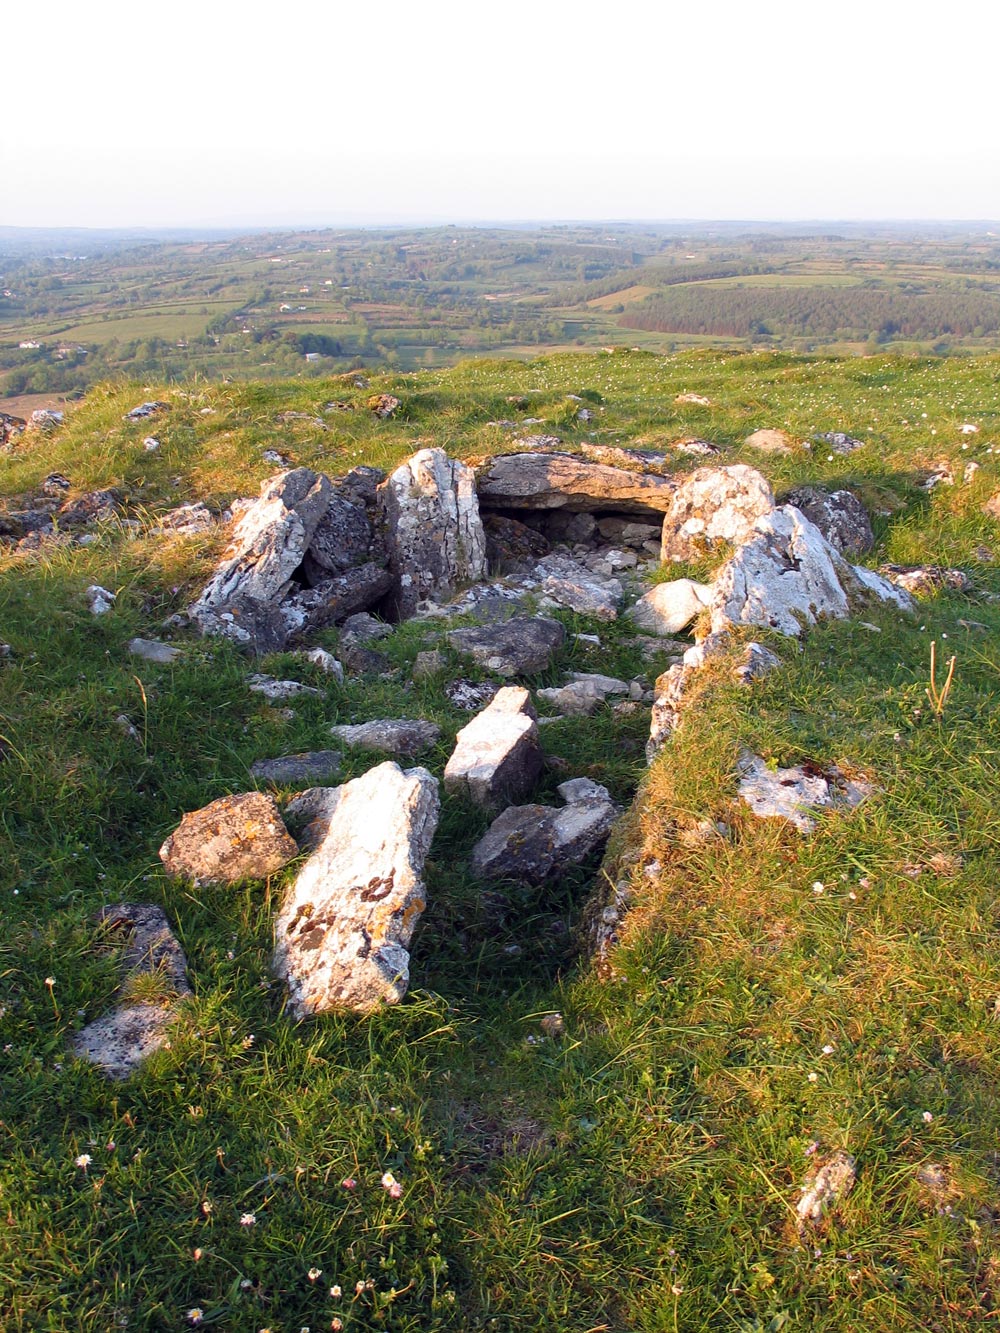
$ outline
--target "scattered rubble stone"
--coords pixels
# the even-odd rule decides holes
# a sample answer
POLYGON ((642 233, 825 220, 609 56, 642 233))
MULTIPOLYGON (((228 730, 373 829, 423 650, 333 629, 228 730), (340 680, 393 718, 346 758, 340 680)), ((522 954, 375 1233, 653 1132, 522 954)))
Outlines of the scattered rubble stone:
POLYGON ((405 772, 389 761, 333 791, 323 814, 327 831, 289 889, 275 924, 273 971, 287 985, 289 1010, 296 1019, 340 1008, 367 1014, 385 1003, 398 1003, 409 985, 409 941, 427 902, 422 869, 439 818, 438 782, 422 767, 405 772))
POLYGON ((247 677, 247 684, 251 692, 260 693, 270 702, 285 701, 304 695, 322 697, 322 691, 293 680, 279 680, 263 673, 253 673, 247 677))
POLYGON ((505 800, 516 800, 532 789, 543 769, 536 714, 526 689, 511 686, 500 689, 487 707, 457 733, 455 748, 445 768, 444 787, 450 793, 463 793, 479 806, 494 806, 505 800))
POLYGON ((606 788, 585 778, 563 782, 556 790, 566 803, 562 810, 540 805, 511 806, 501 813, 473 849, 471 860, 473 872, 478 879, 513 879, 537 885, 557 877, 571 866, 578 864, 607 840, 618 813, 606 788))
POLYGON ((438 649, 421 651, 417 654, 412 667, 411 673, 413 680, 420 680, 440 674, 448 668, 449 660, 448 655, 438 649))
POLYGON ((383 393, 374 396, 369 399, 367 405, 377 418, 386 419, 394 414, 400 405, 400 400, 391 394, 383 393))
POLYGON ((441 728, 429 721, 402 719, 380 719, 354 725, 333 725, 329 733, 349 747, 380 751, 402 757, 410 757, 435 745, 441 738, 441 728))
POLYGON ((682 392, 675 397, 674 402, 683 405, 695 405, 707 407, 712 405, 710 399, 702 395, 691 392, 682 392))
POLYGON ((198 810, 184 815, 179 826, 161 846, 159 854, 169 875, 199 883, 231 884, 246 879, 261 879, 281 869, 299 854, 297 846, 286 830, 272 797, 255 791, 221 798, 198 810))
POLYGON ((478 665, 505 677, 536 674, 549 666, 553 655, 565 642, 565 631, 561 623, 543 617, 523 618, 516 617, 497 625, 470 626, 450 631, 447 636, 449 644, 460 654, 470 656, 478 665))
POLYGON ((630 687, 626 682, 598 674, 575 673, 570 682, 561 687, 537 690, 537 698, 554 708, 564 716, 589 716, 612 695, 629 695, 630 687))
POLYGON ((40 489, 45 496, 56 499, 60 499, 64 497, 71 487, 71 481, 63 474, 53 471, 43 481, 40 489))
POLYGON ((629 610, 628 614, 640 628, 657 635, 668 637, 686 629, 711 603, 713 592, 712 587, 687 579, 681 579, 657 585, 639 599, 629 610))
POLYGON ((147 419, 161 413, 170 411, 170 404, 162 401, 147 401, 135 407, 125 414, 124 419, 133 422, 147 419))
POLYGON ((116 594, 98 585, 91 585, 86 590, 85 594, 91 613, 96 616, 104 615, 111 610, 116 600, 116 594))
POLYGON ((174 533, 181 535, 194 535, 212 531, 216 525, 217 519, 204 504, 199 502, 184 504, 161 516, 156 531, 174 533))
POLYGON ((131 639, 127 646, 131 655, 156 664, 168 665, 181 656, 181 650, 173 645, 161 641, 144 639, 139 637, 131 639))
POLYGON ((856 1181, 857 1172, 855 1159, 846 1151, 838 1150, 820 1166, 811 1182, 804 1186, 796 1207, 800 1228, 807 1223, 819 1223, 827 1211, 841 1202, 851 1191, 856 1181))
POLYGON ((336 779, 339 775, 341 763, 341 751, 323 750, 282 756, 272 759, 255 761, 251 767, 251 774, 255 779, 278 786, 288 786, 307 782, 321 784, 336 779))
POLYGON ((475 682, 461 677, 445 686, 445 693, 451 703, 457 708, 469 711, 474 711, 482 708, 494 698, 500 687, 493 682, 475 682))
POLYGON ((137 1070, 144 1060, 164 1046, 170 1026, 177 1016, 177 1001, 190 994, 185 956, 161 908, 150 904, 122 903, 101 908, 98 919, 106 943, 120 937, 124 943, 122 965, 124 989, 142 977, 155 977, 162 987, 162 1002, 129 1003, 126 999, 101 1018, 88 1024, 72 1036, 71 1047, 74 1055, 95 1065, 111 1080, 124 1080, 137 1070))
POLYGON ((853 437, 842 432, 824 432, 813 437, 817 442, 825 444, 837 455, 847 455, 857 450, 865 447, 865 441, 853 437))
POLYGON ((744 442, 746 446, 756 449, 760 452, 786 454, 792 453, 797 443, 785 430, 765 428, 753 432, 744 442))
POLYGON ((330 652, 318 646, 303 653, 306 660, 317 667, 326 674, 332 676, 339 685, 344 683, 344 667, 330 652))
POLYGON ((968 575, 961 569, 930 565, 926 566, 904 566, 891 564, 882 566, 880 571, 890 583, 920 597, 930 597, 942 591, 967 592, 972 589, 972 582, 968 575))

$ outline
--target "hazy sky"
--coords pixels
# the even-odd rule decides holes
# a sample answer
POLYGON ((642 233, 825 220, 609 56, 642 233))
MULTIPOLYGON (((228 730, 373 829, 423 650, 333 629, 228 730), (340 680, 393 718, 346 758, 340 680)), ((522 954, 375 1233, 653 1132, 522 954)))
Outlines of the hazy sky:
POLYGON ((739 3, 571 4, 558 0, 436 0, 372 5, 306 1, 262 7, 222 0, 170 0, 165 4, 12 0, 3 13, 4 109, 0 117, 0 224, 116 226, 586 218, 1000 218, 1000 112, 995 78, 1000 5, 966 0, 926 9, 898 0, 739 3))

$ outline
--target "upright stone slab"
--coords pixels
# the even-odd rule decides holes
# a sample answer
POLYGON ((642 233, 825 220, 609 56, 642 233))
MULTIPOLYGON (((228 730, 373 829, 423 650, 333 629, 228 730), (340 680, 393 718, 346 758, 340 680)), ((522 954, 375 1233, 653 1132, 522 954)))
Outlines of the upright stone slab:
POLYGON ((386 1003, 400 1002, 409 984, 409 941, 427 901, 422 868, 437 825, 439 804, 437 780, 421 767, 405 771, 389 761, 368 771, 364 776, 331 790, 323 812, 326 832, 289 889, 275 924, 273 971, 287 985, 289 1010, 297 1019, 335 1009, 367 1013, 386 1003))
POLYGON ((231 638, 254 651, 271 651, 283 646, 275 618, 279 604, 292 587, 292 576, 302 563, 313 536, 328 507, 331 493, 330 479, 307 468, 297 468, 274 477, 262 487, 260 498, 237 521, 230 544, 190 613, 203 632, 231 638))
POLYGON ((445 768, 444 783, 447 793, 463 793, 479 806, 496 806, 507 800, 518 800, 530 791, 541 773, 542 761, 536 716, 528 691, 521 687, 511 686, 500 689, 489 705, 457 733, 455 749, 445 768))
POLYGON ((472 469, 458 461, 450 460, 441 448, 420 450, 394 471, 380 487, 380 501, 385 520, 389 563, 395 582, 389 595, 400 620, 410 617, 422 600, 447 601, 460 585, 484 578, 487 569, 485 536, 480 517, 472 469))
POLYGON ((689 561, 697 559, 724 543, 739 546, 751 536, 756 520, 774 509, 774 497, 770 486, 761 473, 745 465, 739 464, 726 467, 705 467, 694 470, 677 488, 663 522, 661 550, 661 561, 689 561))

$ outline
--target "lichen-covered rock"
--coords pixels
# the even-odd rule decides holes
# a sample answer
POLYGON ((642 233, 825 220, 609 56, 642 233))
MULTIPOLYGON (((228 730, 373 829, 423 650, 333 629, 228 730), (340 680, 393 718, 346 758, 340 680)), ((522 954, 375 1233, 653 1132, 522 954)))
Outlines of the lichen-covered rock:
POLYGON ((498 691, 490 703, 457 733, 455 749, 445 768, 444 783, 447 792, 464 794, 479 806, 495 806, 506 800, 515 800, 527 794, 537 781, 542 769, 542 760, 536 716, 528 691, 520 687, 506 687, 498 691))
POLYGON ((396 469, 384 482, 379 493, 386 524, 386 540, 394 582, 390 596, 399 619, 411 617, 418 604, 426 599, 437 602, 449 600, 460 585, 484 578, 486 571, 486 541, 479 510, 472 468, 448 458, 443 449, 422 449, 396 469))
POLYGON ((972 581, 964 570, 933 565, 917 566, 906 566, 892 564, 882 566, 880 571, 891 584, 919 597, 929 597, 943 591, 956 592, 969 592, 972 587, 972 581))
POLYGON ((177 1017, 177 1001, 190 993, 184 954, 161 908, 151 904, 123 903, 103 908, 98 917, 103 933, 103 942, 121 941, 124 945, 122 961, 123 979, 126 986, 144 977, 154 977, 161 995, 159 1001, 120 1004, 102 1017, 88 1024, 73 1036, 70 1046, 75 1056, 97 1065, 108 1078, 119 1080, 129 1077, 145 1059, 163 1046, 170 1026, 177 1017))
POLYGON ((129 641, 127 647, 131 655, 158 665, 169 665, 181 656, 181 650, 175 646, 165 642, 137 637, 129 641))
POLYGON ((479 498, 483 509, 511 509, 534 510, 559 509, 594 512, 662 513, 669 508, 675 483, 664 477, 626 470, 584 460, 571 454, 527 452, 493 457, 477 478, 479 498))
POLYGON ((327 511, 331 492, 329 479, 306 468, 297 468, 269 480, 262 488, 259 500, 248 508, 236 524, 231 541, 212 577, 190 610, 193 619, 206 633, 227 635, 257 651, 273 651, 271 640, 258 645, 253 606, 274 612, 292 587, 292 577, 301 565, 318 524, 327 511), (239 609, 243 614, 240 626, 245 638, 227 632, 233 622, 225 617, 236 615, 239 609))
POLYGON ((198 810, 184 815, 176 831, 166 839, 158 852, 169 875, 199 883, 231 884, 247 879, 261 879, 281 869, 298 855, 298 847, 285 828, 273 798, 257 791, 221 798, 198 810))
POLYGON ((439 808, 437 781, 422 767, 405 772, 389 761, 369 770, 364 776, 332 790, 321 812, 326 832, 288 890, 275 924, 273 971, 287 986, 289 1010, 297 1019, 335 1009, 368 1013, 385 1003, 398 1003, 409 985, 409 941, 427 902, 422 870, 437 824, 439 808))
POLYGON ((745 465, 736 464, 725 467, 705 467, 694 470, 677 488, 663 522, 661 544, 661 558, 663 562, 695 560, 719 548, 723 543, 738 546, 750 538, 757 520, 774 509, 774 497, 770 486, 761 473, 745 465))
POLYGON ((254 673, 247 677, 247 685, 251 692, 260 693, 270 702, 283 702, 304 695, 319 697, 322 691, 293 680, 280 680, 261 673, 254 673))
POLYGON ((410 757, 436 744, 441 735, 441 727, 428 721, 403 719, 378 719, 355 725, 335 725, 330 728, 330 733, 344 744, 352 748, 375 750, 403 757, 410 757))
POLYGON ((712 587, 687 579, 681 579, 657 585, 637 601, 629 610, 628 615, 640 628, 657 635, 669 637, 685 629, 712 603, 712 587))
POLYGON ((393 578, 390 572, 375 562, 366 562, 318 583, 313 587, 294 592, 283 601, 277 611, 284 629, 286 639, 310 633, 340 622, 377 604, 393 587, 393 578))
POLYGON ((573 575, 563 574, 550 574, 542 582, 542 590, 552 602, 581 614, 607 622, 615 620, 623 601, 623 589, 619 580, 612 578, 602 578, 592 573, 582 571, 573 575))
POLYGON ((848 489, 829 492, 814 486, 802 486, 791 491, 785 499, 785 503, 795 506, 814 524, 837 551, 846 556, 860 556, 871 550, 876 542, 868 514, 858 498, 848 489))
POLYGON ((618 813, 607 789, 585 778, 567 781, 556 788, 566 804, 560 809, 538 805, 512 806, 501 813, 473 849, 471 863, 474 875, 480 879, 511 879, 537 884, 556 878, 568 868, 581 862, 607 839, 618 813))
POLYGON ((535 674, 548 668, 554 654, 565 642, 565 630, 559 622, 543 617, 515 617, 498 624, 461 627, 447 634, 448 643, 459 653, 472 658, 477 664, 506 677, 535 674))
POLYGON ((254 762, 251 767, 251 775, 259 781, 270 783, 276 786, 289 786, 306 783, 327 783, 339 777, 341 755, 340 751, 325 750, 299 753, 254 762))
POLYGON ((770 627, 793 637, 822 617, 842 618, 876 600, 907 610, 913 605, 908 595, 868 569, 851 566, 796 507, 784 506, 757 521, 752 537, 723 567, 716 578, 712 607, 712 631, 721 634, 736 624, 770 627))
POLYGON ((309 585, 313 586, 336 574, 369 561, 373 537, 372 527, 364 508, 332 491, 326 511, 315 528, 302 562, 302 573, 309 585))
POLYGON ((826 808, 854 808, 870 795, 874 787, 863 779, 847 778, 835 764, 824 768, 796 766, 785 768, 770 768, 764 758, 743 751, 738 764, 739 795, 758 818, 778 818, 786 820, 803 832, 811 832, 816 824, 811 812, 826 808))
POLYGON ((96 616, 104 615, 111 610, 116 600, 116 594, 98 585, 91 585, 86 589, 85 594, 91 613, 96 616))

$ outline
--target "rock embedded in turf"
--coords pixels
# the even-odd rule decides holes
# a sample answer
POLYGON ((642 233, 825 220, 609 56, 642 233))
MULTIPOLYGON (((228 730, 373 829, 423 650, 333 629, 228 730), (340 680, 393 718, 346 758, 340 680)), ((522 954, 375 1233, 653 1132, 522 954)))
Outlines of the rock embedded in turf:
POLYGON ((543 579, 542 590, 547 597, 560 606, 607 623, 616 620, 624 598, 622 585, 617 579, 601 577, 583 568, 569 569, 557 569, 543 579))
POLYGON ((556 878, 572 866, 580 863, 607 840, 618 813, 607 789, 582 777, 562 783, 556 790, 566 803, 561 809, 539 805, 511 806, 501 813, 473 849, 471 859, 473 875, 482 880, 512 879, 537 885, 556 878))
POLYGON ((983 513, 992 518, 1000 520, 1000 491, 996 491, 984 504, 982 508, 983 513))
POLYGON ((96 616, 104 615, 111 610, 116 600, 116 594, 98 585, 91 585, 86 590, 85 594, 91 613, 96 616))
POLYGON ((816 486, 801 486, 789 492, 782 502, 795 506, 814 524, 837 551, 847 557, 864 555, 874 547, 875 541, 870 519, 859 499, 849 490, 826 491, 816 486))
POLYGON ((305 783, 326 783, 339 777, 342 757, 338 750, 311 751, 254 762, 251 767, 251 775, 260 781, 270 783, 276 786, 288 786, 305 783))
POLYGON ((262 694, 270 703, 284 701, 304 695, 322 697, 322 691, 293 680, 279 680, 262 673, 254 673, 246 678, 249 691, 262 694))
POLYGON ((428 721, 404 719, 378 719, 355 725, 333 725, 329 733, 348 747, 380 751, 402 757, 410 757, 435 745, 441 737, 441 727, 428 721))
POLYGON ((389 761, 369 770, 364 776, 332 790, 325 803, 326 832, 288 890, 276 921, 273 972, 287 986, 289 1011, 296 1019, 337 1009, 368 1013, 385 1004, 399 1003, 409 984, 409 940, 427 902, 422 869, 439 817, 438 781, 420 767, 405 772, 389 761))
POLYGON ((738 684, 747 685, 770 674, 782 665, 781 660, 775 653, 761 644, 751 641, 745 647, 741 655, 733 667, 732 674, 734 679, 738 684))
POLYGON ((280 870, 298 855, 298 847, 287 831, 272 797, 257 791, 220 798, 199 810, 184 815, 179 826, 161 846, 159 854, 169 875, 197 883, 232 884, 249 879, 262 879, 280 870))
POLYGON ((815 766, 798 766, 772 769, 763 758, 743 751, 738 764, 738 794, 758 818, 782 818, 804 832, 811 832, 816 825, 811 811, 833 808, 849 809, 858 805, 870 795, 874 789, 871 784, 862 779, 846 777, 834 764, 822 770, 815 766))
POLYGON ((865 441, 853 437, 843 432, 835 431, 822 433, 812 437, 818 442, 827 445, 834 454, 845 456, 857 450, 865 447, 865 441))
POLYGON ((106 941, 118 937, 124 940, 123 979, 126 986, 146 977, 155 978, 162 997, 161 1002, 122 1003, 73 1035, 70 1046, 75 1056, 98 1066, 107 1077, 116 1080, 128 1078, 146 1058, 164 1045, 170 1026, 177 1016, 177 1001, 190 993, 185 956, 162 910, 151 904, 123 903, 103 908, 98 917, 106 941))
POLYGON ((331 676, 339 685, 344 683, 344 670, 342 664, 331 653, 319 646, 307 651, 302 654, 306 660, 317 667, 325 674, 331 676))
POLYGON ((880 572, 892 584, 918 597, 928 597, 944 591, 955 592, 969 592, 972 588, 972 581, 964 570, 931 565, 921 566, 890 565, 881 566, 880 572))
POLYGON ((559 622, 543 617, 513 617, 500 624, 464 627, 448 632, 449 645, 462 655, 469 657, 479 665, 504 677, 538 674, 549 666, 553 655, 565 642, 565 630, 559 622))
POLYGON ((734 626, 747 625, 773 628, 788 636, 797 636, 822 617, 842 619, 874 602, 886 602, 904 611, 913 608, 910 596, 870 570, 848 564, 804 515, 792 506, 783 506, 757 521, 752 536, 716 575, 712 605, 712 633, 724 633, 734 626))
POLYGON ((801 1228, 807 1223, 819 1223, 830 1208, 835 1207, 851 1192, 856 1181, 857 1170, 855 1159, 844 1150, 839 1150, 820 1166, 812 1180, 803 1187, 801 1195, 796 1205, 796 1212, 801 1228))
POLYGON ((445 768, 443 785, 448 793, 465 795, 477 805, 487 807, 522 798, 531 791, 540 776, 543 763, 536 715, 527 689, 510 685, 498 691, 488 706, 457 733, 455 748, 445 768))
POLYGON ((391 473, 379 489, 379 500, 385 520, 389 565, 394 580, 389 596, 398 619, 408 619, 422 601, 443 602, 451 598, 460 586, 484 578, 487 568, 485 535, 480 517, 473 470, 465 464, 448 458, 443 448, 421 449, 391 473))
POLYGON ((790 454, 799 446, 798 442, 785 431, 778 429, 764 428, 754 432, 744 440, 744 444, 761 452, 776 454, 790 454))
POLYGON ((149 640, 137 637, 130 640, 127 646, 131 655, 158 665, 169 665, 181 656, 181 650, 175 646, 158 640, 149 640))
POLYGON ((532 510, 560 509, 590 512, 664 513, 670 506, 675 483, 665 477, 621 469, 585 460, 568 453, 527 452, 493 457, 477 477, 479 500, 483 509, 509 509, 532 510))
POLYGON ((212 531, 217 523, 217 519, 205 505, 199 502, 180 505, 160 517, 158 525, 153 532, 158 534, 163 532, 180 535, 195 535, 212 531))
POLYGON ((680 579, 657 585, 639 599, 629 610, 628 615, 641 629, 663 637, 670 637, 686 629, 711 603, 713 589, 708 585, 699 583, 689 579, 680 579))
POLYGON ((121 496, 117 491, 108 489, 89 492, 65 503, 58 511, 57 519, 60 529, 82 526, 111 519, 118 513, 121 505, 121 496))
POLYGON ((731 466, 698 468, 678 486, 662 525, 661 558, 663 562, 696 560, 726 545, 739 546, 750 538, 757 520, 774 509, 774 497, 770 485, 760 472, 746 465, 736 464, 731 466))

